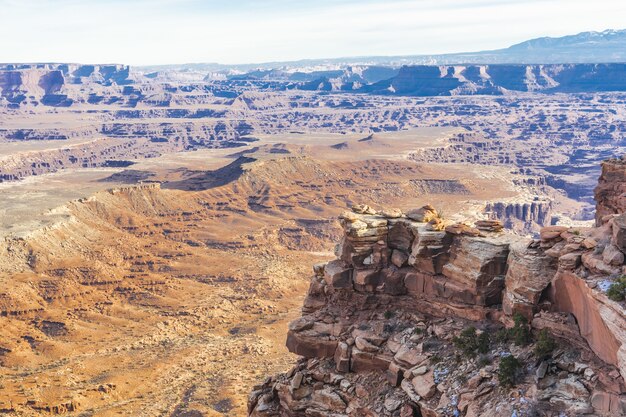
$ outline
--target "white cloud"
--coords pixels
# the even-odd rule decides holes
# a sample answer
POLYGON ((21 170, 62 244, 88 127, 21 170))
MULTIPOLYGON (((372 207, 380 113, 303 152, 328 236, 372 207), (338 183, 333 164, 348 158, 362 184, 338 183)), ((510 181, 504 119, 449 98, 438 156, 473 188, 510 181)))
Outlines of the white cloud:
POLYGON ((232 63, 363 55, 389 55, 455 52, 499 48, 534 37, 547 35, 558 36, 589 30, 623 27, 626 14, 626 2, 611 0, 463 0, 377 0, 363 1, 233 0, 229 1, 169 0, 0 0, 0 61, 9 62, 57 61, 88 62, 118 62, 134 64, 200 62, 219 62, 232 63))

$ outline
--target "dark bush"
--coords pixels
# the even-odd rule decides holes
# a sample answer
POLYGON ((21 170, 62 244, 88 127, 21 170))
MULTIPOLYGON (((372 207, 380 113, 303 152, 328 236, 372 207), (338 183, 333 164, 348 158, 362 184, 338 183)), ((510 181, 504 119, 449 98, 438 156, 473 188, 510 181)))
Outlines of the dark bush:
POLYGON ((619 302, 624 300, 626 297, 626 276, 622 276, 612 283, 608 289, 606 293, 609 299, 619 302))
POLYGON ((517 379, 517 375, 521 365, 518 359, 511 355, 503 357, 500 362, 498 372, 498 378, 501 385, 507 387, 511 387, 515 385, 517 379))
POLYGON ((528 345, 531 341, 531 334, 527 319, 519 313, 515 313, 513 317, 514 321, 514 327, 510 330, 512 339, 516 345, 521 346, 528 345))
POLYGON ((551 355, 552 351, 556 348, 556 343, 552 337, 551 337, 546 329, 542 329, 538 334, 537 341, 534 348, 534 352, 537 357, 542 358, 546 357, 551 355))
POLYGON ((478 353, 487 353, 489 350, 489 346, 490 342, 488 334, 484 332, 478 335, 475 327, 471 326, 463 330, 458 337, 454 337, 453 342, 455 346, 459 349, 467 356, 474 356, 478 353))

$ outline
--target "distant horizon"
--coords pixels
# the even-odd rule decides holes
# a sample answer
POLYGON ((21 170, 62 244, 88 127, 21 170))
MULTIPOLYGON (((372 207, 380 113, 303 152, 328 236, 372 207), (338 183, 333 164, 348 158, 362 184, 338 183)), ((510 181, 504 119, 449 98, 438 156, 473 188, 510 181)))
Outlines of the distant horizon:
POLYGON ((497 50, 534 38, 566 36, 582 32, 622 27, 626 4, 615 0, 599 0, 592 3, 582 0, 323 0, 313 3, 302 0, 149 0, 93 0, 88 2, 73 0, 0 0, 0 37, 7 39, 0 53, 0 62, 13 63, 91 63, 110 62, 134 66, 183 65, 214 63, 225 65, 248 65, 277 62, 372 57, 419 56, 497 50))
MULTIPOLYGON (((91 65, 102 66, 117 65, 137 68, 179 66, 212 65, 228 67, 299 63, 348 60, 371 59, 396 59, 426 57, 436 57, 450 55, 458 55, 480 53, 486 53, 504 50, 521 43, 538 39, 557 39, 568 36, 574 36, 587 33, 626 32, 626 29, 607 28, 599 31, 585 31, 559 36, 542 36, 523 40, 501 48, 484 50, 467 50, 443 53, 423 54, 385 55, 361 55, 330 57, 324 57, 304 58, 282 61, 243 62, 233 63, 228 63, 208 61, 166 63, 136 64, 131 64, 123 62, 89 62, 67 61, 50 61, 0 62, 0 65, 91 65)), ((487 63, 490 65, 498 65, 493 63, 487 63)), ((476 63, 467 63, 469 64, 476 65, 476 63)))

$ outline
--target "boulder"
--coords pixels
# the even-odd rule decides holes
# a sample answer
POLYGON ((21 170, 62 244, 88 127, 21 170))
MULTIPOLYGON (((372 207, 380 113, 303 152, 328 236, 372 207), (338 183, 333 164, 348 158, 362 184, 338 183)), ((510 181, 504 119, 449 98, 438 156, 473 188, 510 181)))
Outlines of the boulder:
POLYGON ((388 208, 390 209, 385 209, 380 212, 380 214, 384 217, 388 219, 394 219, 403 217, 403 213, 400 209, 394 208, 388 208))
POLYGON ((450 250, 450 260, 442 268, 443 275, 450 279, 457 288, 461 288, 477 296, 476 303, 482 305, 488 305, 499 304, 502 299, 502 290, 504 286, 504 279, 507 269, 507 262, 510 241, 505 239, 461 236, 456 236, 450 250))
POLYGON ((508 260, 508 267, 505 280, 505 293, 503 299, 503 309, 505 313, 511 315, 516 312, 524 313, 530 319, 534 313, 542 293, 549 285, 557 270, 557 260, 545 254, 542 249, 530 247, 525 239, 511 244, 508 260))
POLYGON ((482 220, 475 222, 475 225, 478 230, 488 232, 499 232, 503 230, 504 226, 502 222, 498 220, 482 220))
POLYGON ((413 378, 411 382, 416 392, 421 398, 428 399, 432 397, 436 394, 437 390, 437 386, 434 381, 434 377, 433 372, 427 372, 426 374, 420 375, 413 378))
POLYGON ((626 213, 619 215, 613 219, 612 229, 613 231, 612 242, 618 249, 624 253, 626 253, 626 213))
POLYGON ((407 345, 402 345, 394 357, 394 360, 409 367, 413 367, 426 361, 428 358, 426 355, 422 354, 421 349, 414 348, 407 345))
POLYGON ((361 214, 373 215, 377 214, 376 210, 375 210, 369 206, 364 204, 356 204, 351 208, 354 213, 361 214))
POLYGON ((449 260, 449 252, 452 241, 452 235, 439 231, 429 231, 424 227, 420 227, 413 243, 408 263, 420 272, 424 272, 432 274, 440 274, 444 264, 449 260))
POLYGON ((611 244, 606 246, 602 254, 604 263, 608 264, 612 266, 620 266, 624 264, 624 253, 614 245, 611 244))
POLYGON ((339 260, 335 260, 326 264, 324 271, 324 279, 328 285, 334 288, 352 288, 352 269, 346 266, 343 261, 339 260))
POLYGON ((392 249, 398 249, 407 253, 410 251, 415 235, 412 222, 406 219, 397 220, 389 229, 388 236, 388 246, 392 249))
POLYGON ((435 218, 439 217, 437 212, 432 205, 427 205, 420 208, 416 209, 409 210, 406 214, 407 218, 414 220, 418 222, 427 223, 435 218))
POLYGON ((337 346, 334 356, 335 363, 337 372, 345 373, 350 371, 350 362, 351 350, 347 343, 343 342, 339 342, 337 346))
POLYGON ((386 371, 391 363, 392 358, 382 354, 375 354, 361 351, 353 347, 351 355, 351 364, 350 368, 352 372, 359 373, 373 371, 386 371))
POLYGON ((480 230, 477 229, 462 223, 458 223, 445 227, 445 232, 455 235, 478 236, 482 235, 481 234, 480 230))
POLYGON ((548 226, 540 229, 540 238, 542 242, 557 241, 562 240, 561 234, 569 229, 563 226, 548 226))
POLYGON ((286 345, 289 351, 295 354, 309 358, 313 358, 334 357, 338 344, 336 340, 332 340, 320 335, 306 335, 289 330, 287 338, 286 345))
POLYGON ((311 405, 325 410, 331 410, 337 412, 343 412, 346 408, 346 404, 343 400, 340 395, 329 388, 314 391, 312 397, 311 401, 311 405))
POLYGON ((394 249, 392 253, 391 259, 391 263, 396 266, 396 267, 401 268, 408 262, 409 256, 408 254, 400 250, 394 249))

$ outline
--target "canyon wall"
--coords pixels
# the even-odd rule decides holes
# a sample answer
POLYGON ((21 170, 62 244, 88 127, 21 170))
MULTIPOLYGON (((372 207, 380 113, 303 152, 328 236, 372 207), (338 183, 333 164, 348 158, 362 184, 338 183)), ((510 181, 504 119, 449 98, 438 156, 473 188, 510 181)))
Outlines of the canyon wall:
POLYGON ((499 95, 509 91, 555 93, 577 93, 607 91, 626 91, 626 82, 624 76, 626 72, 626 64, 567 64, 559 65, 460 65, 438 66, 408 66, 401 69, 398 75, 390 79, 366 86, 359 91, 368 93, 425 96, 450 95, 499 95))

